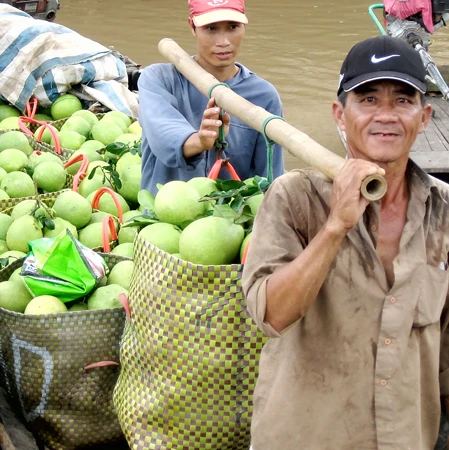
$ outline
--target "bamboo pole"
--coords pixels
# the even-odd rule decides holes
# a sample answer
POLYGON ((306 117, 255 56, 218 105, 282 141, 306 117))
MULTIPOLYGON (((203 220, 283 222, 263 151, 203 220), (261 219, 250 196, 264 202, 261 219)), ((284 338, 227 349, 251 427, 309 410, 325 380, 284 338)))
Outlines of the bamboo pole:
MULTIPOLYGON (((200 66, 172 39, 166 38, 160 41, 158 46, 159 52, 171 62, 199 91, 208 97, 209 91, 213 86, 213 96, 217 105, 253 128, 261 131, 265 120, 273 115, 264 109, 251 103, 223 85, 216 85, 219 81, 200 66)), ((345 163, 345 159, 339 156, 312 140, 309 136, 290 125, 286 121, 273 119, 268 122, 265 129, 266 135, 304 163, 319 170, 330 179, 334 179, 345 163)), ((364 197, 371 201, 380 199, 385 194, 387 187, 386 179, 378 175, 367 177, 363 182, 361 192, 364 197)))

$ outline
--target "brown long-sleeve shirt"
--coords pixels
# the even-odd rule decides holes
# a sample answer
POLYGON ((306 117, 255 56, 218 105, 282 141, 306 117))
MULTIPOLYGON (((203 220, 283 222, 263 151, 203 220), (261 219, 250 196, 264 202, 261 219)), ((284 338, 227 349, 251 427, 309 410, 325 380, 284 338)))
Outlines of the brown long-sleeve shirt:
POLYGON ((262 350, 259 376, 254 395, 254 410, 252 422, 252 450, 429 450, 434 448, 438 433, 440 412, 440 395, 449 395, 449 305, 447 268, 449 247, 449 186, 428 176, 410 161, 407 173, 410 189, 410 199, 398 256, 394 260, 395 284, 389 289, 382 263, 376 254, 379 202, 371 203, 356 227, 351 230, 343 241, 318 296, 304 317, 279 334, 264 320, 266 304, 266 282, 272 272, 296 258, 318 232, 327 219, 330 208, 332 183, 317 171, 312 169, 293 171, 277 179, 267 193, 256 219, 243 275, 243 285, 250 313, 261 330, 271 338, 262 350))

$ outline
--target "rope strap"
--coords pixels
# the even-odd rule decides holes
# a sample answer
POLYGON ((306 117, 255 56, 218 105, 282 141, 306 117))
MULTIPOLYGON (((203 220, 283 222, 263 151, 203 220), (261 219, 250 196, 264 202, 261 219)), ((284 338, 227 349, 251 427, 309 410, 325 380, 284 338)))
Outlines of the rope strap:
MULTIPOLYGON (((214 146, 217 151, 218 152, 222 152, 228 147, 228 143, 226 141, 224 137, 224 127, 223 125, 219 127, 219 135, 215 142, 214 146)), ((217 82, 210 87, 208 91, 208 95, 209 99, 211 98, 213 89, 218 86, 224 86, 228 88, 230 87, 225 83, 221 82, 217 82)), ((222 119, 222 111, 220 111, 219 117, 221 121, 222 119)))
POLYGON ((214 88, 221 85, 222 86, 224 86, 228 88, 230 87, 225 83, 223 82, 217 82, 210 87, 208 91, 208 98, 210 99, 212 96, 212 92, 214 88))
POLYGON ((267 147, 267 179, 270 184, 273 180, 273 146, 276 142, 271 139, 269 139, 266 133, 266 128, 269 122, 274 119, 279 119, 283 121, 285 120, 282 116, 272 115, 265 119, 262 125, 262 133, 265 139, 267 147))

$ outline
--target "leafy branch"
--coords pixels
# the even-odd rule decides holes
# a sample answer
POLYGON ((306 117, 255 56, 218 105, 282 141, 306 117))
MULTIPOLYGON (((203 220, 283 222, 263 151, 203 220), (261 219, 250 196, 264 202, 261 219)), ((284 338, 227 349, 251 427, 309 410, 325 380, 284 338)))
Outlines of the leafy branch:
POLYGON ((106 146, 105 150, 110 156, 108 160, 108 164, 103 166, 95 166, 89 174, 88 179, 92 179, 98 171, 102 172, 103 179, 102 182, 105 183, 106 181, 111 185, 114 190, 119 190, 122 186, 119 173, 116 169, 117 163, 122 156, 127 153, 131 153, 133 155, 137 154, 141 157, 141 138, 138 141, 129 143, 114 142, 106 146))

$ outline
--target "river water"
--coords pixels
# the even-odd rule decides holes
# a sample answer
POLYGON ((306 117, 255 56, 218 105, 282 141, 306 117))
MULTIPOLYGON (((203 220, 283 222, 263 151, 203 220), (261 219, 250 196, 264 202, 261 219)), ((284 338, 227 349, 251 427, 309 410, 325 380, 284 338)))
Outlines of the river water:
MULTIPOLYGON (((369 1, 281 0, 246 0, 246 12, 249 19, 246 36, 238 60, 255 72, 272 83, 279 91, 284 107, 285 119, 292 125, 328 149, 340 155, 344 153, 331 113, 331 105, 335 98, 340 66, 348 50, 358 41, 380 33, 368 14, 369 1)), ((193 55, 195 51, 195 42, 187 26, 188 9, 186 0, 61 0, 61 8, 56 17, 56 22, 62 24, 95 41, 114 48, 143 66, 156 62, 166 62, 157 49, 158 42, 163 38, 172 38, 186 51, 193 55)), ((448 32, 447 28, 436 31, 430 53, 437 64, 447 63, 449 56, 448 32)), ((298 159, 286 154, 286 169, 303 166, 298 159)))

